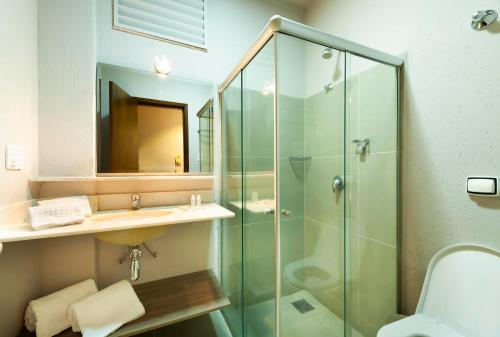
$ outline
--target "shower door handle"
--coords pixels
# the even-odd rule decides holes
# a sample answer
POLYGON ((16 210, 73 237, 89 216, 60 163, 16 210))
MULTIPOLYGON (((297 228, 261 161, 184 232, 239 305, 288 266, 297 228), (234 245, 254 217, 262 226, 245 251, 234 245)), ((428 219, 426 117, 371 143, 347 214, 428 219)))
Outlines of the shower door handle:
POLYGON ((287 209, 282 209, 281 212, 281 214, 285 216, 289 216, 291 215, 291 211, 287 209))
POLYGON ((332 190, 334 193, 342 191, 344 188, 344 179, 342 176, 338 175, 337 175, 333 178, 332 189, 332 190))

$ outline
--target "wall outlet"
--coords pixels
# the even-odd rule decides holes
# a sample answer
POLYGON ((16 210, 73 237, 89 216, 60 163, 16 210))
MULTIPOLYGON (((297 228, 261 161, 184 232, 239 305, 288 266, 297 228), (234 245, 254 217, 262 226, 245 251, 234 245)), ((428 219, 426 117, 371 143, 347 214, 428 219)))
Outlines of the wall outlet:
POLYGON ((24 168, 24 152, 22 148, 18 146, 14 145, 8 145, 6 146, 5 155, 5 166, 7 170, 20 170, 24 168))

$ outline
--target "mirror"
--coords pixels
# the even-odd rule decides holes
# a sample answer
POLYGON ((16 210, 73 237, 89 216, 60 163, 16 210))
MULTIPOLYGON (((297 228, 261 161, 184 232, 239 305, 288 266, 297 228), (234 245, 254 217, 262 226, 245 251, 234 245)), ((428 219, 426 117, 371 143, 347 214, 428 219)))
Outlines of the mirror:
POLYGON ((213 99, 216 88, 211 83, 170 76, 113 65, 98 63, 97 68, 97 171, 98 175, 115 174, 169 174, 210 173, 213 169, 213 99))

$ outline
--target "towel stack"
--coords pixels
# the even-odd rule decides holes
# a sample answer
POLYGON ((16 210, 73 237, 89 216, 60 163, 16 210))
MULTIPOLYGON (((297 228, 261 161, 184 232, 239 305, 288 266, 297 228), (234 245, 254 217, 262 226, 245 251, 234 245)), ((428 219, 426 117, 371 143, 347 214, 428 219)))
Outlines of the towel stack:
POLYGON ((92 215, 92 212, 89 201, 87 196, 75 196, 77 197, 56 198, 58 199, 43 200, 38 202, 39 206, 30 207, 28 211, 28 221, 34 230, 38 230, 61 226, 75 224, 83 223, 86 217, 92 215))
POLYGON ((84 337, 104 337, 112 333, 126 323, 144 315, 145 311, 144 307, 138 298, 129 282, 124 280, 114 284, 98 292, 94 280, 88 280, 30 302, 25 312, 25 326, 31 332, 36 331, 37 337, 51 337, 70 327, 75 332, 81 332, 84 337))
POLYGON ((37 337, 49 337, 57 334, 70 327, 70 322, 68 319, 68 312, 69 308, 73 303, 78 302, 87 297, 97 292, 97 288, 95 282, 89 279, 46 296, 35 300, 30 301, 25 313, 25 324, 27 329, 31 332, 36 331, 37 337))

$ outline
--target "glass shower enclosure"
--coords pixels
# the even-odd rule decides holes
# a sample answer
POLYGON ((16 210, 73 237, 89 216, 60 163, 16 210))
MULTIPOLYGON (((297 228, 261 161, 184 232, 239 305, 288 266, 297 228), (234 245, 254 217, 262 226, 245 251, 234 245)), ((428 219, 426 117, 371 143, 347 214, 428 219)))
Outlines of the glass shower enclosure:
POLYGON ((233 336, 270 337, 324 337, 357 336, 372 337, 390 316, 398 312, 399 238, 398 175, 399 147, 399 77, 402 59, 338 38, 280 17, 273 17, 258 39, 220 88, 221 138, 221 177, 222 205, 237 214, 234 218, 222 221, 220 233, 221 251, 221 284, 232 304, 222 312, 233 336))

